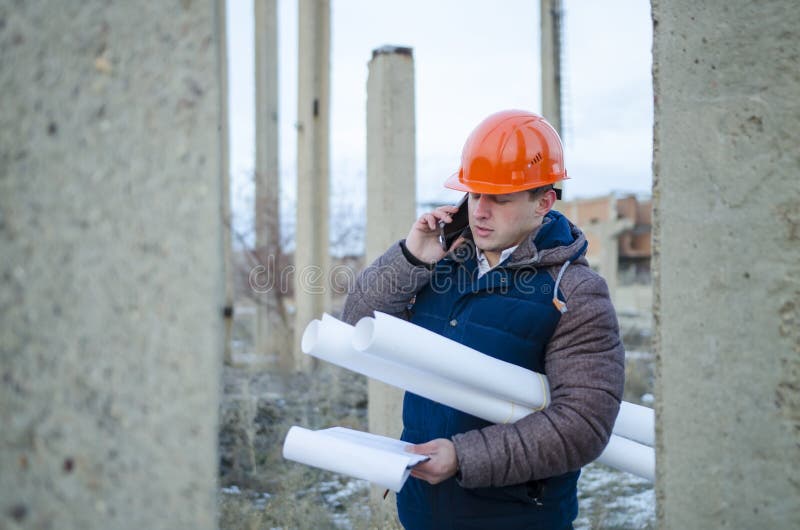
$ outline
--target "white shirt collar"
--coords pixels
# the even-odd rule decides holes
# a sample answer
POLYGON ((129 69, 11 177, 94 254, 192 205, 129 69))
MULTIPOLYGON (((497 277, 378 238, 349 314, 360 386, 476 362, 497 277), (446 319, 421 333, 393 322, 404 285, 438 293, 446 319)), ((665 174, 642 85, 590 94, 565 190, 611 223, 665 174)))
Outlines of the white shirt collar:
MULTIPOLYGON (((478 279, 495 267, 490 266, 489 262, 482 250, 478 249, 476 253, 478 265, 478 279)), ((502 251, 498 261, 498 265, 507 259, 519 245, 514 246, 502 251)))

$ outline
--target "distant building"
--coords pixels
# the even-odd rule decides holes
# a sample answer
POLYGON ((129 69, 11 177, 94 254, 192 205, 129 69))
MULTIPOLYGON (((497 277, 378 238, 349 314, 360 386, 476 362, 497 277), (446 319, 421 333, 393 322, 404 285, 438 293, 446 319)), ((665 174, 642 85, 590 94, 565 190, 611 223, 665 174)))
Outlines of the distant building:
POLYGON ((563 202, 557 207, 583 230, 589 242, 587 258, 591 266, 605 278, 620 315, 640 315, 650 313, 652 306, 651 276, 650 271, 652 251, 651 233, 652 213, 652 199, 628 195, 611 195, 563 202))
POLYGON ((616 275, 620 285, 627 285, 635 283, 646 284, 650 282, 650 264, 652 252, 651 239, 652 201, 649 197, 645 199, 632 195, 620 196, 612 194, 604 196, 563 202, 560 207, 561 211, 586 232, 589 243, 587 258, 592 266, 605 275, 603 262, 614 257, 616 258, 616 275))

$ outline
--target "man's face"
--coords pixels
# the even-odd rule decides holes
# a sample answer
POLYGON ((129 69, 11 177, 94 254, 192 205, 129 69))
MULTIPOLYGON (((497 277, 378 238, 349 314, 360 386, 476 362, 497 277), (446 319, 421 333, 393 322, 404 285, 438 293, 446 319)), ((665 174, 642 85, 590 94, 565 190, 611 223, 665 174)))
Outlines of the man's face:
POLYGON ((495 195, 470 193, 468 202, 469 216, 469 223, 476 246, 484 252, 499 253, 506 249, 518 244, 535 228, 540 224, 546 209, 542 213, 540 201, 536 197, 532 199, 529 191, 522 191, 509 194, 495 195))

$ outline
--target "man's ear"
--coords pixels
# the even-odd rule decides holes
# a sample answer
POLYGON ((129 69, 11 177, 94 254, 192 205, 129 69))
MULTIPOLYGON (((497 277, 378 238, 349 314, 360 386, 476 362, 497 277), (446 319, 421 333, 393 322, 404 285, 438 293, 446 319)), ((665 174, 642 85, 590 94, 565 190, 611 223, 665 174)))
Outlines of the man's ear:
POLYGON ((553 207, 557 199, 556 192, 552 189, 550 189, 545 192, 537 199, 536 210, 536 216, 543 216, 547 214, 553 207))

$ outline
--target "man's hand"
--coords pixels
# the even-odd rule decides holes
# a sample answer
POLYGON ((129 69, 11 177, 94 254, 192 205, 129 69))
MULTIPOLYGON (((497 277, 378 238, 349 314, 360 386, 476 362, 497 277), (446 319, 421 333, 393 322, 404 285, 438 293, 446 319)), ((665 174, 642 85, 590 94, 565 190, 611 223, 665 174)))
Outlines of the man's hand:
POLYGON ((437 484, 455 475, 458 469, 458 465, 456 453, 454 445, 450 440, 439 438, 426 443, 412 446, 406 450, 410 452, 429 456, 430 460, 418 464, 411 469, 411 476, 424 480, 433 485, 437 484))
MULTIPOLYGON (((459 209, 455 206, 449 205, 440 207, 430 212, 424 214, 413 224, 405 242, 406 248, 418 259, 426 263, 435 263, 444 257, 446 253, 441 247, 439 240, 439 228, 438 224, 440 220, 446 223, 452 222, 452 215, 459 209)), ((459 239, 450 247, 452 248, 461 243, 459 239)))

